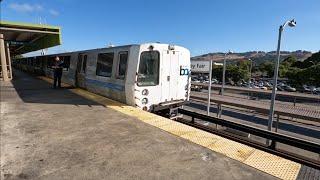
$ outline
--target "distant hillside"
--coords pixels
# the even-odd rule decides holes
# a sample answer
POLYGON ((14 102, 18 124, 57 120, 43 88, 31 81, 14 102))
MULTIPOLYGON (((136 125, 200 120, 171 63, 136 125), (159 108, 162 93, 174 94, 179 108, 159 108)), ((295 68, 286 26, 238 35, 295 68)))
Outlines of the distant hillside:
MULTIPOLYGON (((257 65, 265 61, 272 61, 276 59, 276 51, 265 52, 263 51, 249 51, 251 52, 237 53, 233 53, 229 55, 228 56, 228 60, 245 60, 249 59, 253 60, 256 65, 257 65)), ((281 51, 281 61, 289 56, 294 56, 298 59, 297 60, 301 61, 306 59, 312 55, 312 52, 300 50, 299 50, 291 52, 287 51, 281 51)), ((211 59, 217 62, 219 62, 223 61, 224 57, 224 53, 217 52, 219 53, 211 53, 193 57, 192 56, 191 60, 209 60, 211 59)))

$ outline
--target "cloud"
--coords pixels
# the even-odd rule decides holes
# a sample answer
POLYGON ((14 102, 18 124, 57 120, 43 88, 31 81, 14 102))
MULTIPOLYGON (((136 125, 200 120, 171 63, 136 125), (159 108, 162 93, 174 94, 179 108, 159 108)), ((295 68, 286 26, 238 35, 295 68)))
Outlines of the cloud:
POLYGON ((18 12, 29 12, 42 11, 43 9, 43 7, 42 6, 38 4, 34 4, 22 3, 21 4, 17 3, 11 3, 10 5, 9 3, 9 8, 10 8, 18 12))
POLYGON ((58 16, 60 13, 57 11, 53 9, 51 9, 50 8, 49 13, 54 16, 58 16))

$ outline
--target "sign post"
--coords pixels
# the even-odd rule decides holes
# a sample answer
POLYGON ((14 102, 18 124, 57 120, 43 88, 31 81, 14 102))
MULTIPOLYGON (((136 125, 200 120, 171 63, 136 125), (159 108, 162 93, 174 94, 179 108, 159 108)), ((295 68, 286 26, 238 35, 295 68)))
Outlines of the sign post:
POLYGON ((210 68, 209 69, 210 62, 208 61, 191 61, 191 70, 192 72, 203 73, 208 73, 208 72, 210 68))
POLYGON ((209 77, 208 92, 207 112, 208 117, 210 114, 210 103, 211 93, 212 75, 212 68, 213 62, 212 60, 208 61, 200 61, 194 60, 196 61, 191 61, 191 72, 204 73, 209 73, 209 77))

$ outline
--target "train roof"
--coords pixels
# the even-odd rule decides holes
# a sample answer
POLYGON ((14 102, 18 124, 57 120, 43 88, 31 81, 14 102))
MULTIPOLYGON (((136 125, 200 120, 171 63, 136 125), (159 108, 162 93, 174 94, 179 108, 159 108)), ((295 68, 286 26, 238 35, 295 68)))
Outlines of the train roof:
MULTIPOLYGON (((57 53, 42 55, 33 56, 23 57, 25 58, 36 57, 49 56, 66 55, 70 54, 71 53, 83 53, 92 51, 103 50, 112 49, 125 48, 129 48, 133 46, 137 46, 150 45, 156 45, 154 44, 163 45, 169 45, 171 44, 163 43, 152 42, 150 43, 134 44, 124 45, 108 47, 97 48, 91 49, 82 50, 72 51, 67 52, 57 53)), ((174 45, 174 46, 182 48, 184 48, 184 47, 176 45, 174 45)))

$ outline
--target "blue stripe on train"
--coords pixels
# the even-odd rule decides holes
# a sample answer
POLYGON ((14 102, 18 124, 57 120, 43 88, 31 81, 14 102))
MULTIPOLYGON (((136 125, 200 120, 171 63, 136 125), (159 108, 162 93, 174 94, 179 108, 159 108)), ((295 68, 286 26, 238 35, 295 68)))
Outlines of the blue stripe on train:
POLYGON ((117 90, 120 91, 124 91, 125 87, 123 85, 113 84, 115 83, 104 82, 92 79, 90 79, 86 78, 86 82, 90 84, 97 85, 95 86, 105 87, 111 89, 117 90))

